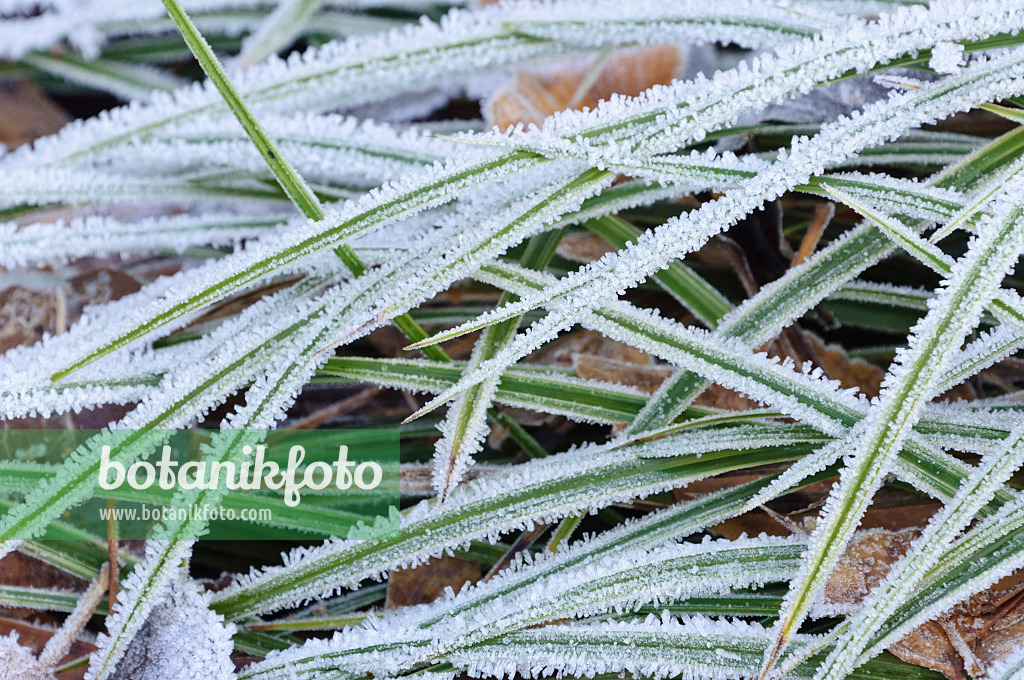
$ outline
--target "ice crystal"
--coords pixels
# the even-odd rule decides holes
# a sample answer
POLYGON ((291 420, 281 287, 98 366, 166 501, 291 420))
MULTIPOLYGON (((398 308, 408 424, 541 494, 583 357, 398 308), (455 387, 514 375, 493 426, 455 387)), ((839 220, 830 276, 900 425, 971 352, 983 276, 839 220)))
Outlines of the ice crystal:
POLYGON ((932 55, 929 62, 929 67, 940 73, 954 73, 960 68, 963 63, 963 58, 964 50, 962 45, 958 43, 944 41, 936 44, 932 51, 932 55))
MULTIPOLYGON (((341 659, 329 662, 349 672, 387 673, 433 655, 443 654, 551 619, 549 612, 569 610, 581 617, 611 610, 626 611, 646 602, 666 602, 688 595, 714 592, 733 587, 756 585, 787 575, 804 544, 798 540, 762 538, 665 546, 652 550, 642 542, 629 550, 605 551, 611 539, 622 539, 622 532, 615 532, 601 540, 583 541, 560 555, 522 564, 485 584, 479 584, 424 607, 412 608, 374 621, 361 628, 347 630, 329 642, 315 641, 294 649, 270 655, 266 661, 246 671, 254 676, 286 669, 304 674, 326 669, 326 656, 341 659)), ((634 535, 645 525, 639 522, 630 528, 634 535)))
POLYGON ((1024 460, 1024 427, 1017 426, 997 452, 987 455, 978 467, 961 486, 956 495, 930 522, 907 556, 891 569, 886 578, 872 593, 857 614, 850 619, 847 625, 850 632, 840 637, 834 649, 819 671, 821 678, 840 678, 852 671, 869 636, 865 633, 872 630, 908 599, 919 582, 931 569, 959 534, 1024 460))
POLYGON ((1015 53, 1002 58, 974 65, 959 75, 961 88, 952 88, 946 81, 941 84, 942 94, 933 96, 931 87, 905 93, 868 107, 863 113, 830 125, 814 138, 795 141, 790 153, 780 155, 772 170, 758 175, 739 189, 646 233, 630 248, 605 256, 597 262, 573 273, 555 285, 495 312, 482 316, 480 321, 489 322, 527 311, 539 305, 548 305, 554 311, 532 327, 500 355, 482 365, 476 372, 436 399, 438 403, 530 352, 572 324, 581 314, 575 310, 591 308, 595 300, 606 299, 644 279, 662 267, 670 257, 692 251, 724 227, 788 188, 807 179, 831 159, 846 156, 871 143, 894 137, 912 124, 933 120, 938 111, 960 110, 987 99, 990 92, 1005 91, 1007 87, 1024 90, 1022 53, 1015 53))
MULTIPOLYGON (((976 324, 984 305, 992 296, 1024 246, 1024 229, 1016 227, 1022 205, 1011 201, 1024 182, 1018 178, 1006 187, 1007 193, 997 195, 994 217, 987 219, 965 256, 954 265, 950 278, 931 302, 929 312, 912 330, 909 347, 900 351, 883 384, 882 394, 866 416, 846 437, 848 447, 839 484, 834 487, 826 503, 823 520, 815 529, 808 554, 787 598, 784 615, 778 626, 773 654, 777 654, 808 612, 808 598, 814 598, 824 586, 825 578, 837 561, 839 552, 846 544, 916 419, 920 417, 923 403, 933 397, 941 372, 950 362, 964 336, 976 324)), ((769 655, 766 664, 771 665, 775 659, 769 655)))
MULTIPOLYGON (((925 620, 1022 565, 1024 504, 1004 480, 1019 460, 1017 404, 1006 398, 940 405, 933 398, 1024 347, 1024 303, 1000 281, 1021 250, 1019 166, 1001 155, 1013 142, 914 129, 952 114, 1024 93, 1024 4, 1018 0, 949 0, 924 7, 873 0, 793 0, 777 7, 747 0, 620 3, 616 0, 505 3, 325 45, 282 59, 268 55, 301 34, 310 16, 343 15, 376 27, 435 5, 424 0, 394 0, 385 20, 368 0, 323 3, 192 0, 185 9, 219 16, 218 34, 249 37, 229 75, 282 155, 325 202, 322 220, 299 217, 270 182, 266 157, 249 141, 211 83, 151 94, 175 82, 146 67, 132 83, 91 60, 128 29, 148 34, 163 15, 159 3, 0 0, 0 53, 43 71, 140 99, 1 157, 0 207, 15 221, 0 224, 0 267, 52 266, 60 276, 87 258, 120 256, 130 262, 174 252, 207 258, 119 300, 87 308, 71 329, 0 356, 0 413, 7 418, 64 413, 119 403, 131 408, 103 434, 120 438, 113 454, 130 463, 134 436, 152 444, 161 428, 192 425, 228 402, 221 424, 227 442, 281 421, 305 385, 320 379, 368 382, 437 396, 428 408, 455 397, 437 443, 433 485, 439 493, 387 518, 402 529, 395 539, 375 540, 365 526, 344 539, 292 550, 279 566, 257 567, 214 595, 204 595, 178 566, 206 525, 200 521, 167 522, 130 575, 90 664, 89 678, 233 677, 231 628, 212 609, 235 621, 304 604, 487 540, 659 494, 732 470, 792 462, 785 471, 690 499, 538 555, 525 551, 495 576, 422 606, 386 610, 329 638, 293 644, 240 671, 242 677, 397 676, 416 670, 429 678, 620 674, 688 678, 757 676, 763 655, 793 645, 780 661, 798 678, 815 672, 797 660, 817 651, 838 678, 925 620), (613 96, 592 109, 557 113, 539 125, 481 132, 482 123, 410 123, 461 95, 487 95, 503 69, 624 46, 708 41, 752 51, 687 67, 687 76, 634 97, 613 96), (832 193, 870 220, 840 235, 736 307, 677 259, 782 195, 792 192, 832 193), (858 612, 821 639, 793 635, 875 488, 888 474, 945 503, 913 550, 858 612), (809 366, 770 357, 760 347, 816 305, 830 301, 923 315, 893 363, 880 398, 870 401, 809 366), (464 322, 457 288, 466 277, 501 288, 517 300, 436 337, 449 338, 542 308, 546 314, 519 336, 484 337, 466 362, 336 357, 331 352, 395 321, 418 341, 406 313, 444 293, 432 310, 464 322), (504 260, 521 241, 548 231, 710 189, 717 196, 647 232, 623 226, 622 247, 560 278, 504 260), (615 436, 459 483, 486 439, 485 411, 496 402, 595 423, 634 422, 615 436), (516 361, 576 325, 671 364, 675 372, 653 394, 516 361), (844 470, 812 538, 709 540, 704 530, 799 487, 838 463, 844 470), (634 612, 688 599, 736 597, 735 589, 791 581, 778 645, 763 627, 734 620, 639 618, 634 612), (946 279, 935 291, 855 280, 899 247, 946 279), (652 276, 708 327, 707 331, 621 300, 624 293, 652 276), (723 413, 693 403, 710 382, 767 406, 723 413), (275 290, 166 342, 156 343, 225 299, 264 288, 275 290), (938 223, 933 242, 957 228, 973 235, 967 255, 957 260, 920 236, 938 223), (765 130, 791 140, 779 152, 747 153, 743 142, 765 130), (935 76, 888 68, 929 54, 935 76), (894 176, 917 164, 945 168, 924 181, 894 176), (46 52, 57 45, 88 58, 80 64, 46 52), (847 172, 842 168, 891 166, 899 172, 847 172), (947 451, 981 455, 975 468, 947 451), (987 326, 960 349, 980 318, 987 326)), ((38 475, 42 483, 4 482, 26 498, 0 518, 0 555, 92 493, 96 439, 55 468, 9 467, 38 475)), ((174 497, 177 505, 218 503, 219 491, 191 490, 174 497)), ((13 659, 24 651, 7 637, 0 652, 13 659)), ((1019 675, 1019 654, 997 673, 1019 675)))
MULTIPOLYGON (((128 580, 112 622, 108 627, 111 632, 99 637, 99 650, 93 657, 87 676, 90 680, 179 680, 183 678, 201 677, 213 680, 228 680, 235 677, 234 666, 230 658, 235 627, 209 609, 209 594, 201 592, 199 585, 181 573, 173 574, 164 587, 150 591, 150 581, 155 575, 147 574, 144 567, 136 570, 128 580), (149 611, 137 629, 130 631, 119 628, 118 623, 127 613, 144 606, 149 611), (120 656, 111 657, 109 648, 119 642, 122 646, 120 656)), ((178 570, 176 566, 168 565, 168 569, 178 570)), ((183 551, 174 551, 180 557, 183 551)))

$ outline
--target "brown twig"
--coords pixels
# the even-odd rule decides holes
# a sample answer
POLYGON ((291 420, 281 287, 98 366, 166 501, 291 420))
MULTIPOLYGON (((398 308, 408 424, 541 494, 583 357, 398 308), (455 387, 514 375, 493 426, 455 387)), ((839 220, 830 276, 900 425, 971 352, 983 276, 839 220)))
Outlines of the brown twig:
POLYGON ((496 562, 481 580, 481 582, 487 582, 511 563, 515 556, 527 549, 549 528, 550 524, 540 524, 535 526, 532 530, 524 531, 497 563, 496 562))
POLYGON ((373 386, 365 389, 355 394, 313 413, 290 424, 290 429, 309 429, 314 428, 337 416, 356 409, 364 405, 374 396, 381 392, 382 388, 373 386))
POLYGON ((791 267, 796 267, 807 259, 816 248, 825 229, 835 215, 835 205, 830 202, 816 204, 813 218, 791 263, 791 267))
POLYGON ((108 559, 107 582, 106 586, 110 610, 112 611, 117 602, 119 579, 118 547, 117 528, 114 512, 115 503, 113 499, 107 499, 106 504, 108 512, 107 529, 108 559))

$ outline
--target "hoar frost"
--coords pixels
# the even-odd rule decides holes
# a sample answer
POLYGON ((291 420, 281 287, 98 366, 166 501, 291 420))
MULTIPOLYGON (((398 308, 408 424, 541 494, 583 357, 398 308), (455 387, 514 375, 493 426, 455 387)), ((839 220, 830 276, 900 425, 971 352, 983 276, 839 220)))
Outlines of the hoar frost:
POLYGON ((933 50, 931 58, 929 62, 929 67, 940 73, 951 74, 956 72, 963 64, 964 47, 958 43, 952 42, 938 42, 933 50))

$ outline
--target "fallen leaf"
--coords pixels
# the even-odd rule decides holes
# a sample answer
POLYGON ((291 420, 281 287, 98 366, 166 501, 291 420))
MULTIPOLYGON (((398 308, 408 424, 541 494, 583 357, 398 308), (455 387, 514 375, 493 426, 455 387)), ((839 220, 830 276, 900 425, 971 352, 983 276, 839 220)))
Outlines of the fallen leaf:
MULTIPOLYGON (((992 664, 1000 660, 1010 652, 1024 644, 1024 608, 1021 603, 1024 592, 1024 574, 1018 573, 1006 577, 989 588, 972 596, 935 620, 945 635, 945 645, 938 637, 928 637, 932 652, 948 654, 952 651, 958 655, 963 669, 970 677, 979 678, 985 676, 992 664)), ((919 629, 901 641, 900 645, 909 642, 919 647, 923 644, 916 638, 922 634, 919 629)), ((966 676, 947 673, 947 677, 956 680, 966 676)), ((902 649, 898 647, 890 651, 900 657, 902 649)), ((922 663, 927 667, 944 672, 941 668, 922 663)))
POLYGON ((519 124, 539 124, 550 114, 570 108, 594 108, 600 101, 610 99, 613 94, 635 96, 655 85, 669 83, 680 69, 682 58, 679 48, 669 45, 659 45, 617 50, 608 58, 591 86, 582 93, 577 92, 579 86, 588 75, 599 57, 595 55, 571 65, 554 68, 529 70, 516 74, 511 85, 498 93, 485 105, 484 114, 487 122, 502 129, 519 124))
MULTIPOLYGON (((883 529, 895 532, 925 526, 933 514, 940 508, 941 504, 919 494, 894 487, 885 486, 876 493, 874 502, 861 520, 860 529, 883 529)), ((773 510, 794 524, 807 525, 809 531, 836 480, 830 479, 811 485, 770 503, 773 510)), ((792 533, 760 508, 731 519, 713 528, 716 533, 734 540, 742 534, 757 535, 762 532, 783 536, 792 533)), ((702 494, 710 493, 778 471, 785 466, 775 466, 769 471, 737 481, 730 480, 728 484, 714 485, 716 477, 705 480, 699 486, 689 485, 681 491, 690 492, 695 488, 702 494)), ((680 500, 694 497, 676 494, 680 500)))
POLYGON ((34 84, 29 81, 20 80, 16 81, 0 81, 0 111, 4 112, 0 120, 0 143, 12 150, 39 137, 57 132, 70 120, 69 116, 48 97, 34 84))
MULTIPOLYGON (((606 339, 596 343, 588 330, 579 335, 569 334, 570 338, 562 345, 554 347, 536 363, 564 365, 567 360, 580 378, 603 381, 638 389, 649 394, 657 390, 664 381, 674 373, 674 368, 664 364, 655 364, 650 356, 633 348, 606 339)), ((760 407, 759 403, 743 396, 734 391, 716 384, 712 384, 693 402, 700 406, 728 410, 743 410, 760 407)), ((548 346, 556 344, 557 340, 548 346)))
MULTIPOLYGON (((951 680, 984 677, 993 664, 1024 644, 1024 573, 1015 573, 953 607, 942 615, 921 625, 887 650, 905 661, 940 672, 951 680)), ((891 568, 907 553, 920 531, 914 528, 897 530, 873 529, 858 531, 826 583, 822 602, 817 613, 827 616, 846 615, 855 612, 866 597, 886 576, 891 568)))
MULTIPOLYGON (((650 355, 628 345, 614 341, 590 330, 575 330, 560 336, 526 358, 527 363, 568 368, 576 368, 580 357, 591 357, 584 361, 583 374, 576 374, 580 377, 619 383, 628 386, 635 386, 630 382, 629 367, 654 367, 653 360, 650 355), (607 374, 601 367, 601 361, 606 361, 621 372, 618 376, 607 374)), ((547 414, 519 409, 502 409, 522 425, 535 426, 548 424, 556 418, 547 414)), ((503 429, 494 433, 502 439, 507 435, 503 429)), ((500 440, 494 439, 491 445, 500 444, 500 440)))
MULTIPOLYGON (((403 497, 414 497, 419 498, 432 496, 436 493, 432 485, 433 469, 432 465, 413 463, 402 463, 400 477, 400 492, 403 497)), ((464 476, 464 480, 468 482, 482 477, 493 472, 496 467, 486 464, 477 464, 468 469, 464 476)))
POLYGON ((896 562, 906 554, 911 544, 921 534, 918 529, 909 528, 896 531, 881 529, 870 529, 857 532, 834 570, 826 582, 821 613, 828 616, 845 615, 855 612, 863 600, 881 581, 896 562))
POLYGON ((1018 608, 1016 612, 1018 620, 1010 624, 1001 624, 990 630, 988 634, 977 642, 973 650, 974 654, 979 666, 987 669, 994 663, 1003 659, 1015 650, 1019 649, 1024 639, 1024 621, 1019 620, 1021 613, 1018 608))
POLYGON ((578 377, 587 379, 613 383, 638 389, 649 394, 657 390, 663 381, 672 375, 673 369, 666 365, 641 364, 585 353, 573 354, 573 367, 578 377))
POLYGON ((829 378, 839 381, 843 389, 857 388, 861 393, 870 398, 878 396, 881 390, 881 385, 886 373, 880 368, 860 358, 851 358, 841 346, 834 344, 827 344, 816 335, 807 331, 802 331, 804 336, 814 349, 821 363, 820 367, 829 378))
POLYGON ((445 594, 446 589, 450 588, 457 593, 467 582, 473 583, 481 579, 481 567, 479 562, 454 557, 445 555, 413 568, 392 570, 389 575, 385 607, 389 608, 429 603, 445 594))
POLYGON ((573 357, 578 354, 587 354, 638 365, 647 365, 653 363, 653 359, 647 353, 630 346, 607 338, 596 332, 587 330, 577 330, 561 335, 527 357, 526 362, 533 364, 569 368, 573 366, 573 357))
POLYGON ((574 232, 563 235, 557 248, 558 255, 572 261, 585 264, 600 259, 603 255, 616 250, 609 242, 597 235, 589 232, 574 232))
POLYGON ((79 298, 80 306, 93 305, 98 305, 117 300, 125 296, 139 291, 142 285, 137 279, 123 272, 106 267, 102 267, 86 272, 69 280, 70 293, 79 298))
POLYGON ((888 651, 904 661, 931 669, 941 673, 951 680, 967 680, 962 658, 953 647, 946 633, 938 622, 929 621, 918 628, 895 645, 890 647, 888 651))
POLYGON ((44 334, 52 334, 56 331, 61 304, 59 293, 52 290, 39 290, 18 286, 12 286, 0 292, 0 354, 19 345, 33 344, 41 339, 44 334))
POLYGON ((694 405, 724 410, 741 411, 756 408, 761 408, 762 404, 725 387, 713 383, 708 386, 694 402, 694 405))
POLYGON ((35 588, 73 590, 81 590, 87 585, 85 581, 32 556, 16 551, 12 551, 0 559, 0 584, 35 588))

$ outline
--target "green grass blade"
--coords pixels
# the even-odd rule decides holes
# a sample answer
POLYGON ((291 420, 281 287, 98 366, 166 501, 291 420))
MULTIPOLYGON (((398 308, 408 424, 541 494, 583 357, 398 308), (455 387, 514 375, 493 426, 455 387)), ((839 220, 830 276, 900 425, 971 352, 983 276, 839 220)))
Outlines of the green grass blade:
MULTIPOLYGON (((872 412, 848 437, 851 451, 839 485, 827 501, 823 519, 817 527, 800 573, 793 583, 775 635, 775 642, 766 656, 765 671, 770 670, 792 636, 803 621, 873 496, 918 417, 924 402, 933 397, 942 370, 949 364, 961 341, 977 321, 984 302, 991 298, 1001 281, 1002 276, 1017 257, 1024 243, 1024 225, 1019 224, 1024 212, 1024 203, 1001 205, 997 224, 989 224, 954 271, 948 286, 942 290, 936 304, 917 329, 909 351, 904 355, 895 372, 891 370, 887 385, 872 412)), ((1006 188, 1007 194, 1014 197, 1017 184, 1012 182, 1006 188)))

